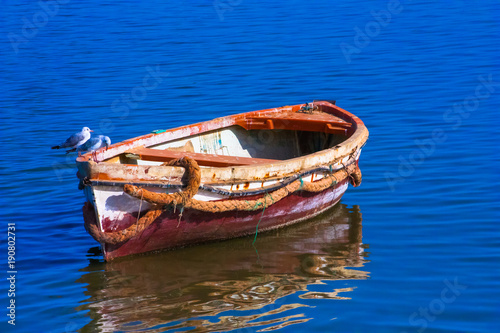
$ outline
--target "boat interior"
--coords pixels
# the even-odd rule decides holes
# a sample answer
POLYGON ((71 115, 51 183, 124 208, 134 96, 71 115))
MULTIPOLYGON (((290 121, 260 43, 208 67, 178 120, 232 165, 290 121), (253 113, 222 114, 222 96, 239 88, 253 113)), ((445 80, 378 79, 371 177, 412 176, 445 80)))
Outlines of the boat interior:
POLYGON ((182 138, 147 147, 142 146, 130 149, 116 157, 106 161, 113 163, 143 165, 158 165, 171 160, 185 156, 195 159, 200 166, 220 167, 265 164, 290 159, 307 155, 336 146, 348 138, 353 131, 352 124, 330 114, 321 112, 309 113, 292 112, 287 114, 260 116, 245 116, 237 120, 235 125, 182 138))

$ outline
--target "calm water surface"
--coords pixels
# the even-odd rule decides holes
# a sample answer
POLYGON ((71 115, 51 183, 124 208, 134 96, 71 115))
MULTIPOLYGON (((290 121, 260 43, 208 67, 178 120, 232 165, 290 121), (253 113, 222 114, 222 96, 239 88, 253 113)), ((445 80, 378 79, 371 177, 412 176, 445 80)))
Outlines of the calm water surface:
POLYGON ((3 219, 0 296, 0 332, 76 332, 251 331, 322 332, 500 332, 499 151, 500 69, 499 65, 500 5, 497 1, 401 1, 398 7, 390 1, 311 2, 215 1, 147 2, 68 1, 42 10, 40 3, 5 0, 0 13, 0 94, 2 158, 0 165, 3 219), (84 230, 81 209, 84 199, 76 184, 74 156, 48 149, 86 125, 116 142, 161 128, 169 128, 235 113, 311 101, 315 99, 337 99, 337 104, 361 117, 371 133, 361 158, 362 186, 349 189, 337 207, 308 222, 267 234, 260 234, 254 248, 252 237, 104 263, 98 245, 84 230), (16 326, 8 325, 7 223, 16 225, 16 326))

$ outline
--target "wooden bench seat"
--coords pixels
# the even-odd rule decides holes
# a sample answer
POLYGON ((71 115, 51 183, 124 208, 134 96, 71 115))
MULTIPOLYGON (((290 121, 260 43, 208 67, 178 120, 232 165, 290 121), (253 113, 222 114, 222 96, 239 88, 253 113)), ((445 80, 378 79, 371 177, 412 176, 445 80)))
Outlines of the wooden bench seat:
POLYGON ((295 113, 276 114, 270 115, 248 116, 243 117, 237 120, 236 123, 247 130, 260 130, 264 129, 271 130, 277 129, 290 130, 321 132, 332 134, 346 135, 351 128, 352 124, 332 115, 325 113, 316 113, 312 114, 295 112, 295 113))
POLYGON ((193 158, 201 166, 221 167, 266 164, 278 162, 278 160, 243 157, 219 155, 199 153, 187 152, 171 150, 167 149, 163 150, 154 149, 142 147, 138 147, 127 151, 126 153, 128 158, 134 158, 148 161, 167 162, 174 159, 185 157, 193 158))

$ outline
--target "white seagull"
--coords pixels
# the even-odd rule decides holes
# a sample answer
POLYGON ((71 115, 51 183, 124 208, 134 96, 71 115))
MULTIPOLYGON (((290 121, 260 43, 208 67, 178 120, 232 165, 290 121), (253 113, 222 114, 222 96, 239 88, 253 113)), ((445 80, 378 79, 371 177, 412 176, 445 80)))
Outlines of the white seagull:
POLYGON ((95 154, 94 156, 95 151, 101 148, 106 147, 106 151, 108 148, 110 144, 111 146, 111 141, 109 137, 103 135, 99 135, 99 136, 91 138, 82 145, 79 147, 77 149, 79 155, 83 152, 92 152, 94 158, 95 160, 95 154))
POLYGON ((78 151, 83 152, 95 151, 103 147, 104 147, 108 148, 110 144, 111 146, 111 141, 109 137, 103 135, 99 135, 99 136, 91 138, 78 148, 78 151))
POLYGON ((78 148, 86 142, 88 141, 91 135, 90 132, 94 132, 87 127, 83 127, 82 131, 76 133, 72 135, 61 144, 56 146, 51 147, 52 149, 69 148, 70 148, 70 150, 66 152, 70 153, 71 149, 78 148))

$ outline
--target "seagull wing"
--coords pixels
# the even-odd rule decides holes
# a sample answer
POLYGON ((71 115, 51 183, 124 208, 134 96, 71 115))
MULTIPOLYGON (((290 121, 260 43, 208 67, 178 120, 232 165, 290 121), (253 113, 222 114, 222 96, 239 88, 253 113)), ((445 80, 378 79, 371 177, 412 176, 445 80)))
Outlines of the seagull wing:
POLYGON ((79 143, 83 140, 85 139, 85 135, 81 132, 78 132, 69 137, 65 142, 60 145, 61 148, 73 148, 79 143))
POLYGON ((82 150, 89 150, 92 145, 93 145, 95 140, 97 139, 95 138, 91 138, 84 143, 84 144, 79 147, 81 151, 82 150))
POLYGON ((95 150, 95 146, 100 144, 100 138, 92 137, 79 147, 79 151, 86 151, 95 150))

